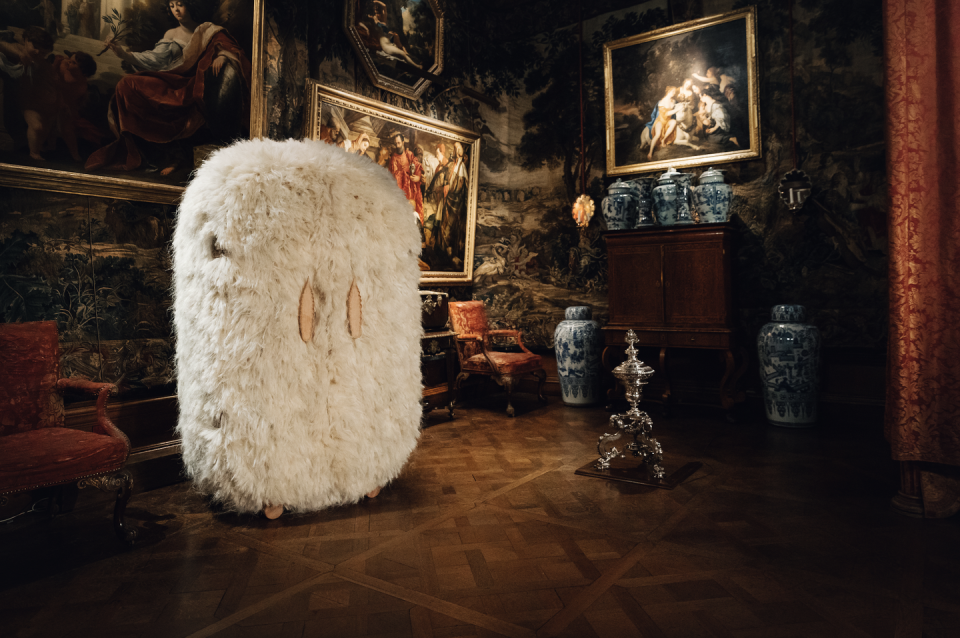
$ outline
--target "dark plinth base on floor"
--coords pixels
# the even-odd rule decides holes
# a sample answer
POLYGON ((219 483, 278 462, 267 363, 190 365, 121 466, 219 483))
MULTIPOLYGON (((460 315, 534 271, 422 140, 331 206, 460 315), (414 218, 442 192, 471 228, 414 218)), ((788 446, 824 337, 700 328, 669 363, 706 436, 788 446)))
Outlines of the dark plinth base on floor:
POLYGON ((576 470, 574 474, 634 484, 668 489, 672 489, 694 474, 703 464, 699 462, 690 462, 661 479, 657 479, 650 476, 645 465, 631 458, 613 459, 608 469, 599 470, 595 468, 596 459, 576 470))

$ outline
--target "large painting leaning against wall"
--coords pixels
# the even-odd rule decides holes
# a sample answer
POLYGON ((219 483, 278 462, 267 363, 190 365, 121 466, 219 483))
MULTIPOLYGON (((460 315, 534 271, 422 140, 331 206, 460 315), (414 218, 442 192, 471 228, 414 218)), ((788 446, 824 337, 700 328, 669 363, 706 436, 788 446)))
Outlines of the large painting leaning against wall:
POLYGON ((4 0, 0 5, 0 82, 3 110, 0 120, 0 184, 135 200, 176 203, 196 163, 214 147, 262 133, 262 66, 260 62, 263 0, 4 0))
POLYGON ((760 143, 755 23, 756 8, 747 8, 604 43, 604 62, 606 99, 607 175, 619 175, 675 167, 698 166, 760 157, 760 143))
POLYGON ((420 257, 421 283, 468 284, 472 282, 476 211, 477 205, 479 136, 465 129, 410 113, 352 94, 326 87, 312 81, 308 83, 307 116, 307 137, 339 146, 347 152, 365 156, 390 171, 410 205, 409 213, 415 216, 421 230, 422 250, 420 257))

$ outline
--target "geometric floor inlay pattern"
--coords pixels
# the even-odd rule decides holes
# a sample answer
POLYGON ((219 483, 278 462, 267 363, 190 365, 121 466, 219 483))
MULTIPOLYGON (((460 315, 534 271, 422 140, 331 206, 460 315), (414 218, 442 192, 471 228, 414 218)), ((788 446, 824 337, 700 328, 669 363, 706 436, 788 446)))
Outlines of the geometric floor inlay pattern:
POLYGON ((128 514, 145 539, 130 551, 118 546, 111 533, 109 503, 80 501, 74 512, 49 520, 34 515, 0 527, 0 632, 4 637, 87 636, 109 637, 506 636, 625 637, 960 636, 960 522, 911 520, 890 511, 898 477, 877 423, 823 423, 814 430, 779 430, 755 418, 731 425, 717 412, 679 408, 671 419, 654 415, 668 473, 693 460, 703 467, 671 491, 575 475, 574 471, 596 456, 596 438, 610 427, 602 408, 570 408, 554 397, 545 407, 523 394, 516 397, 517 417, 503 415, 502 395, 460 409, 452 422, 440 411, 426 415, 420 445, 402 475, 375 499, 308 515, 286 514, 276 521, 216 511, 187 482, 133 495, 128 514))

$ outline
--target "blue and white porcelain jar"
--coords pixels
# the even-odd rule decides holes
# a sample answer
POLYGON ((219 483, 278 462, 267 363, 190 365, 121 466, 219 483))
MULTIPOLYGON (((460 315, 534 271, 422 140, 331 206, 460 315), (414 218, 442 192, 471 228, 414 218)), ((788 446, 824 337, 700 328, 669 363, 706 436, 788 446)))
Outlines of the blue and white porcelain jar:
POLYGON ((652 226, 657 223, 653 213, 653 196, 652 192, 653 184, 653 177, 639 177, 629 180, 637 186, 639 199, 639 215, 636 227, 652 226))
POLYGON ((677 184, 677 224, 689 224, 698 223, 698 219, 693 208, 693 195, 692 174, 688 173, 677 172, 674 178, 677 184))
POLYGON ((808 427, 816 424, 818 399, 820 351, 821 338, 819 331, 815 326, 805 323, 805 308, 799 305, 779 305, 772 307, 771 322, 764 325, 757 338, 760 369, 767 419, 773 425, 789 427, 808 427))
POLYGON ((608 230, 616 230, 633 229, 636 225, 639 214, 639 189, 636 184, 618 179, 608 187, 608 194, 601 202, 601 211, 607 225, 608 230))
POLYGON ((664 226, 670 226, 677 223, 678 205, 678 186, 674 176, 680 175, 675 169, 671 168, 660 176, 657 187, 653 187, 654 213, 658 222, 664 226))
POLYGON ((591 319, 591 309, 587 306, 571 306, 565 310, 565 319, 557 325, 554 336, 559 380, 561 386, 563 402, 568 405, 579 406, 591 405, 600 399, 601 389, 600 367, 603 344, 599 323, 591 319))
POLYGON ((710 168, 700 176, 699 184, 694 191, 694 205, 699 215, 701 223, 722 223, 728 220, 729 210, 732 197, 732 186, 724 182, 723 171, 719 169, 710 168))
POLYGON ((682 173, 671 167, 659 177, 658 185, 653 189, 654 199, 654 210, 658 221, 664 226, 694 223, 690 209, 690 186, 692 175, 682 173))

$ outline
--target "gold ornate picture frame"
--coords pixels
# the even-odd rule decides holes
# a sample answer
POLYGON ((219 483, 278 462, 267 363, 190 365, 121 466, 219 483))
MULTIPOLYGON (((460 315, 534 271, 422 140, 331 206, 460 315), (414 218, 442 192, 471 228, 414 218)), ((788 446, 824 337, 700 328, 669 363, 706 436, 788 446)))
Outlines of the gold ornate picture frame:
POLYGON ((170 92, 161 98, 156 92, 160 79, 147 88, 141 81, 146 71, 121 54, 163 54, 179 23, 169 12, 167 0, 146 0, 126 9, 91 12, 86 3, 80 12, 66 0, 50 0, 41 12, 30 10, 14 16, 6 30, 0 31, 0 77, 6 111, 0 125, 0 185, 100 197, 172 204, 178 203, 192 169, 213 149, 237 137, 261 137, 266 131, 264 83, 264 0, 220 0, 194 22, 200 23, 190 37, 199 43, 193 50, 182 35, 183 54, 179 65, 173 60, 153 73, 173 79, 158 90, 170 92), (40 58, 28 61, 29 73, 15 71, 26 36, 41 43, 40 58), (201 96, 202 109, 174 114, 157 105, 176 94, 182 108, 201 96), (27 113, 30 109, 50 122, 40 146, 27 113), (128 110, 123 113, 114 100, 118 85, 123 82, 128 110), (204 114, 218 94, 220 107, 215 116, 204 114), (85 78, 66 70, 70 60, 78 63, 85 78), (120 53, 104 45, 108 41, 120 44, 120 53), (143 115, 139 128, 130 121, 143 115), (70 147, 76 141, 76 154, 70 147))
POLYGON ((411 99, 418 99, 431 83, 430 76, 437 76, 442 72, 444 61, 444 14, 441 0, 345 0, 344 30, 373 85, 411 99))
POLYGON ((678 168, 718 164, 761 157, 756 34, 756 7, 749 7, 605 43, 604 50, 607 162, 607 175, 613 176, 662 170, 670 166, 678 168))
POLYGON ((391 172, 410 204, 409 213, 417 217, 422 236, 421 269, 421 284, 467 285, 472 283, 478 188, 480 137, 472 131, 405 111, 361 96, 327 87, 311 79, 307 84, 305 137, 340 146, 347 152, 365 156, 391 172))

